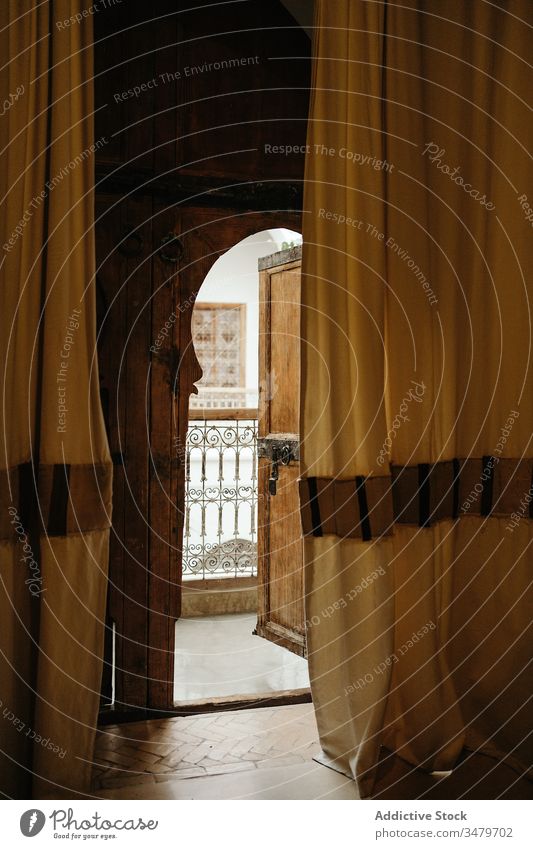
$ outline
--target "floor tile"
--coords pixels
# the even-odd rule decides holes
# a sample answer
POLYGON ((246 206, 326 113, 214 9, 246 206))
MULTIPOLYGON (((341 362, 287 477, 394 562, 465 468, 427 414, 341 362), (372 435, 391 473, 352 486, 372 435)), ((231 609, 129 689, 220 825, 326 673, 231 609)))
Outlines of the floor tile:
POLYGON ((204 714, 192 717, 184 717, 114 726, 112 735, 99 733, 94 775, 94 788, 115 788, 132 785, 134 775, 152 777, 159 782, 172 778, 176 779, 198 777, 207 774, 232 773, 309 762, 319 749, 314 713, 305 705, 204 714))

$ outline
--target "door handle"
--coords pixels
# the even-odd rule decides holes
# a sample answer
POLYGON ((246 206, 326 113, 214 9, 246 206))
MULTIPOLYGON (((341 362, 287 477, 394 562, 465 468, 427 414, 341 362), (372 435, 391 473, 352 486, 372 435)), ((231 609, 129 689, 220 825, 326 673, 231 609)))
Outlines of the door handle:
POLYGON ((271 467, 271 471, 269 479, 269 492, 271 496, 276 495, 277 489, 277 482, 279 475, 279 461, 273 459, 271 467))
POLYGON ((299 459, 299 446, 298 439, 291 435, 290 439, 284 435, 271 435, 258 440, 258 456, 264 458, 271 460, 271 468, 268 487, 270 495, 276 495, 277 489, 277 483, 279 476, 279 465, 287 466, 293 461, 299 459))

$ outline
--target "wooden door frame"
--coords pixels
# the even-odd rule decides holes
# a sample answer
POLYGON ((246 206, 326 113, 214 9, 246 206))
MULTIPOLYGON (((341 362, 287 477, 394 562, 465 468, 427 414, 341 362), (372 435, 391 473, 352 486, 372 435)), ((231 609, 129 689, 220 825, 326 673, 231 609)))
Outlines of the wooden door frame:
MULTIPOLYGON (((151 373, 149 391, 150 409, 148 478, 139 484, 148 525, 133 542, 134 550, 142 538, 143 551, 137 555, 139 563, 127 561, 125 553, 130 543, 128 524, 120 515, 126 466, 137 463, 135 456, 118 457, 115 482, 118 510, 114 517, 115 554, 110 563, 109 610, 114 621, 120 622, 123 629, 117 648, 116 699, 114 708, 105 710, 106 721, 122 721, 148 715, 174 715, 175 623, 180 616, 182 552, 185 508, 185 452, 178 447, 185 446, 189 417, 189 398, 202 374, 193 346, 191 325, 194 302, 207 274, 218 258, 249 235, 280 227, 301 231, 301 213, 297 210, 257 211, 235 207, 197 207, 176 205, 147 199, 142 219, 126 198, 117 220, 123 228, 133 220, 144 220, 144 240, 141 257, 133 262, 146 262, 146 279, 152 301, 151 319, 144 329, 146 337, 154 341, 171 312, 176 316, 172 331, 154 356, 143 343, 137 355, 140 369, 151 373), (162 261, 160 247, 172 233, 176 238, 174 262, 162 261), (132 576, 140 585, 131 599, 130 584, 132 576)), ((120 278, 129 273, 132 261, 113 248, 109 255, 112 266, 103 266, 99 273, 105 284, 106 274, 120 278)))

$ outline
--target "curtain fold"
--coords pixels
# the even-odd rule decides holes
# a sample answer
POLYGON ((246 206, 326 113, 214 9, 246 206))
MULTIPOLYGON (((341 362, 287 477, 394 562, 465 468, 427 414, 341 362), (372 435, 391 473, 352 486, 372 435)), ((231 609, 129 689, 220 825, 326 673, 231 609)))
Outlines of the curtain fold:
POLYGON ((382 747, 429 771, 451 769, 465 746, 493 754, 523 770, 532 762, 528 723, 530 660, 533 471, 530 283, 525 275, 532 262, 531 220, 532 166, 528 146, 530 77, 527 61, 532 10, 528 3, 475 4, 426 2, 330 3, 317 0, 314 73, 309 125, 304 206, 302 288, 302 523, 304 528, 309 664, 324 761, 357 778, 362 794, 370 796, 382 747))
POLYGON ((92 17, 82 16, 82 0, 22 4, 9 0, 0 9, 2 54, 5 62, 2 80, 0 233, 2 240, 0 266, 2 394, 2 431, 0 437, 0 681, 0 788, 7 797, 70 797, 88 792, 101 679, 111 501, 112 469, 101 412, 95 338, 94 155, 105 140, 94 141, 92 17))

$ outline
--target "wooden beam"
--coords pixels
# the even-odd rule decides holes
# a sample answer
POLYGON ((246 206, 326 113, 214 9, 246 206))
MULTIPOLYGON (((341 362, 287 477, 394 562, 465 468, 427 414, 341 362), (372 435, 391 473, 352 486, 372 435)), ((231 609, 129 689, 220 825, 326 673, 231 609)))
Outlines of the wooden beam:
POLYGON ((284 180, 243 181, 210 177, 185 175, 176 170, 164 175, 158 175, 147 169, 134 169, 102 163, 96 163, 96 189, 98 193, 125 195, 130 193, 142 195, 149 194, 156 199, 174 203, 204 207, 232 207, 236 209, 249 209, 269 211, 278 210, 301 211, 303 200, 303 183, 284 180))

